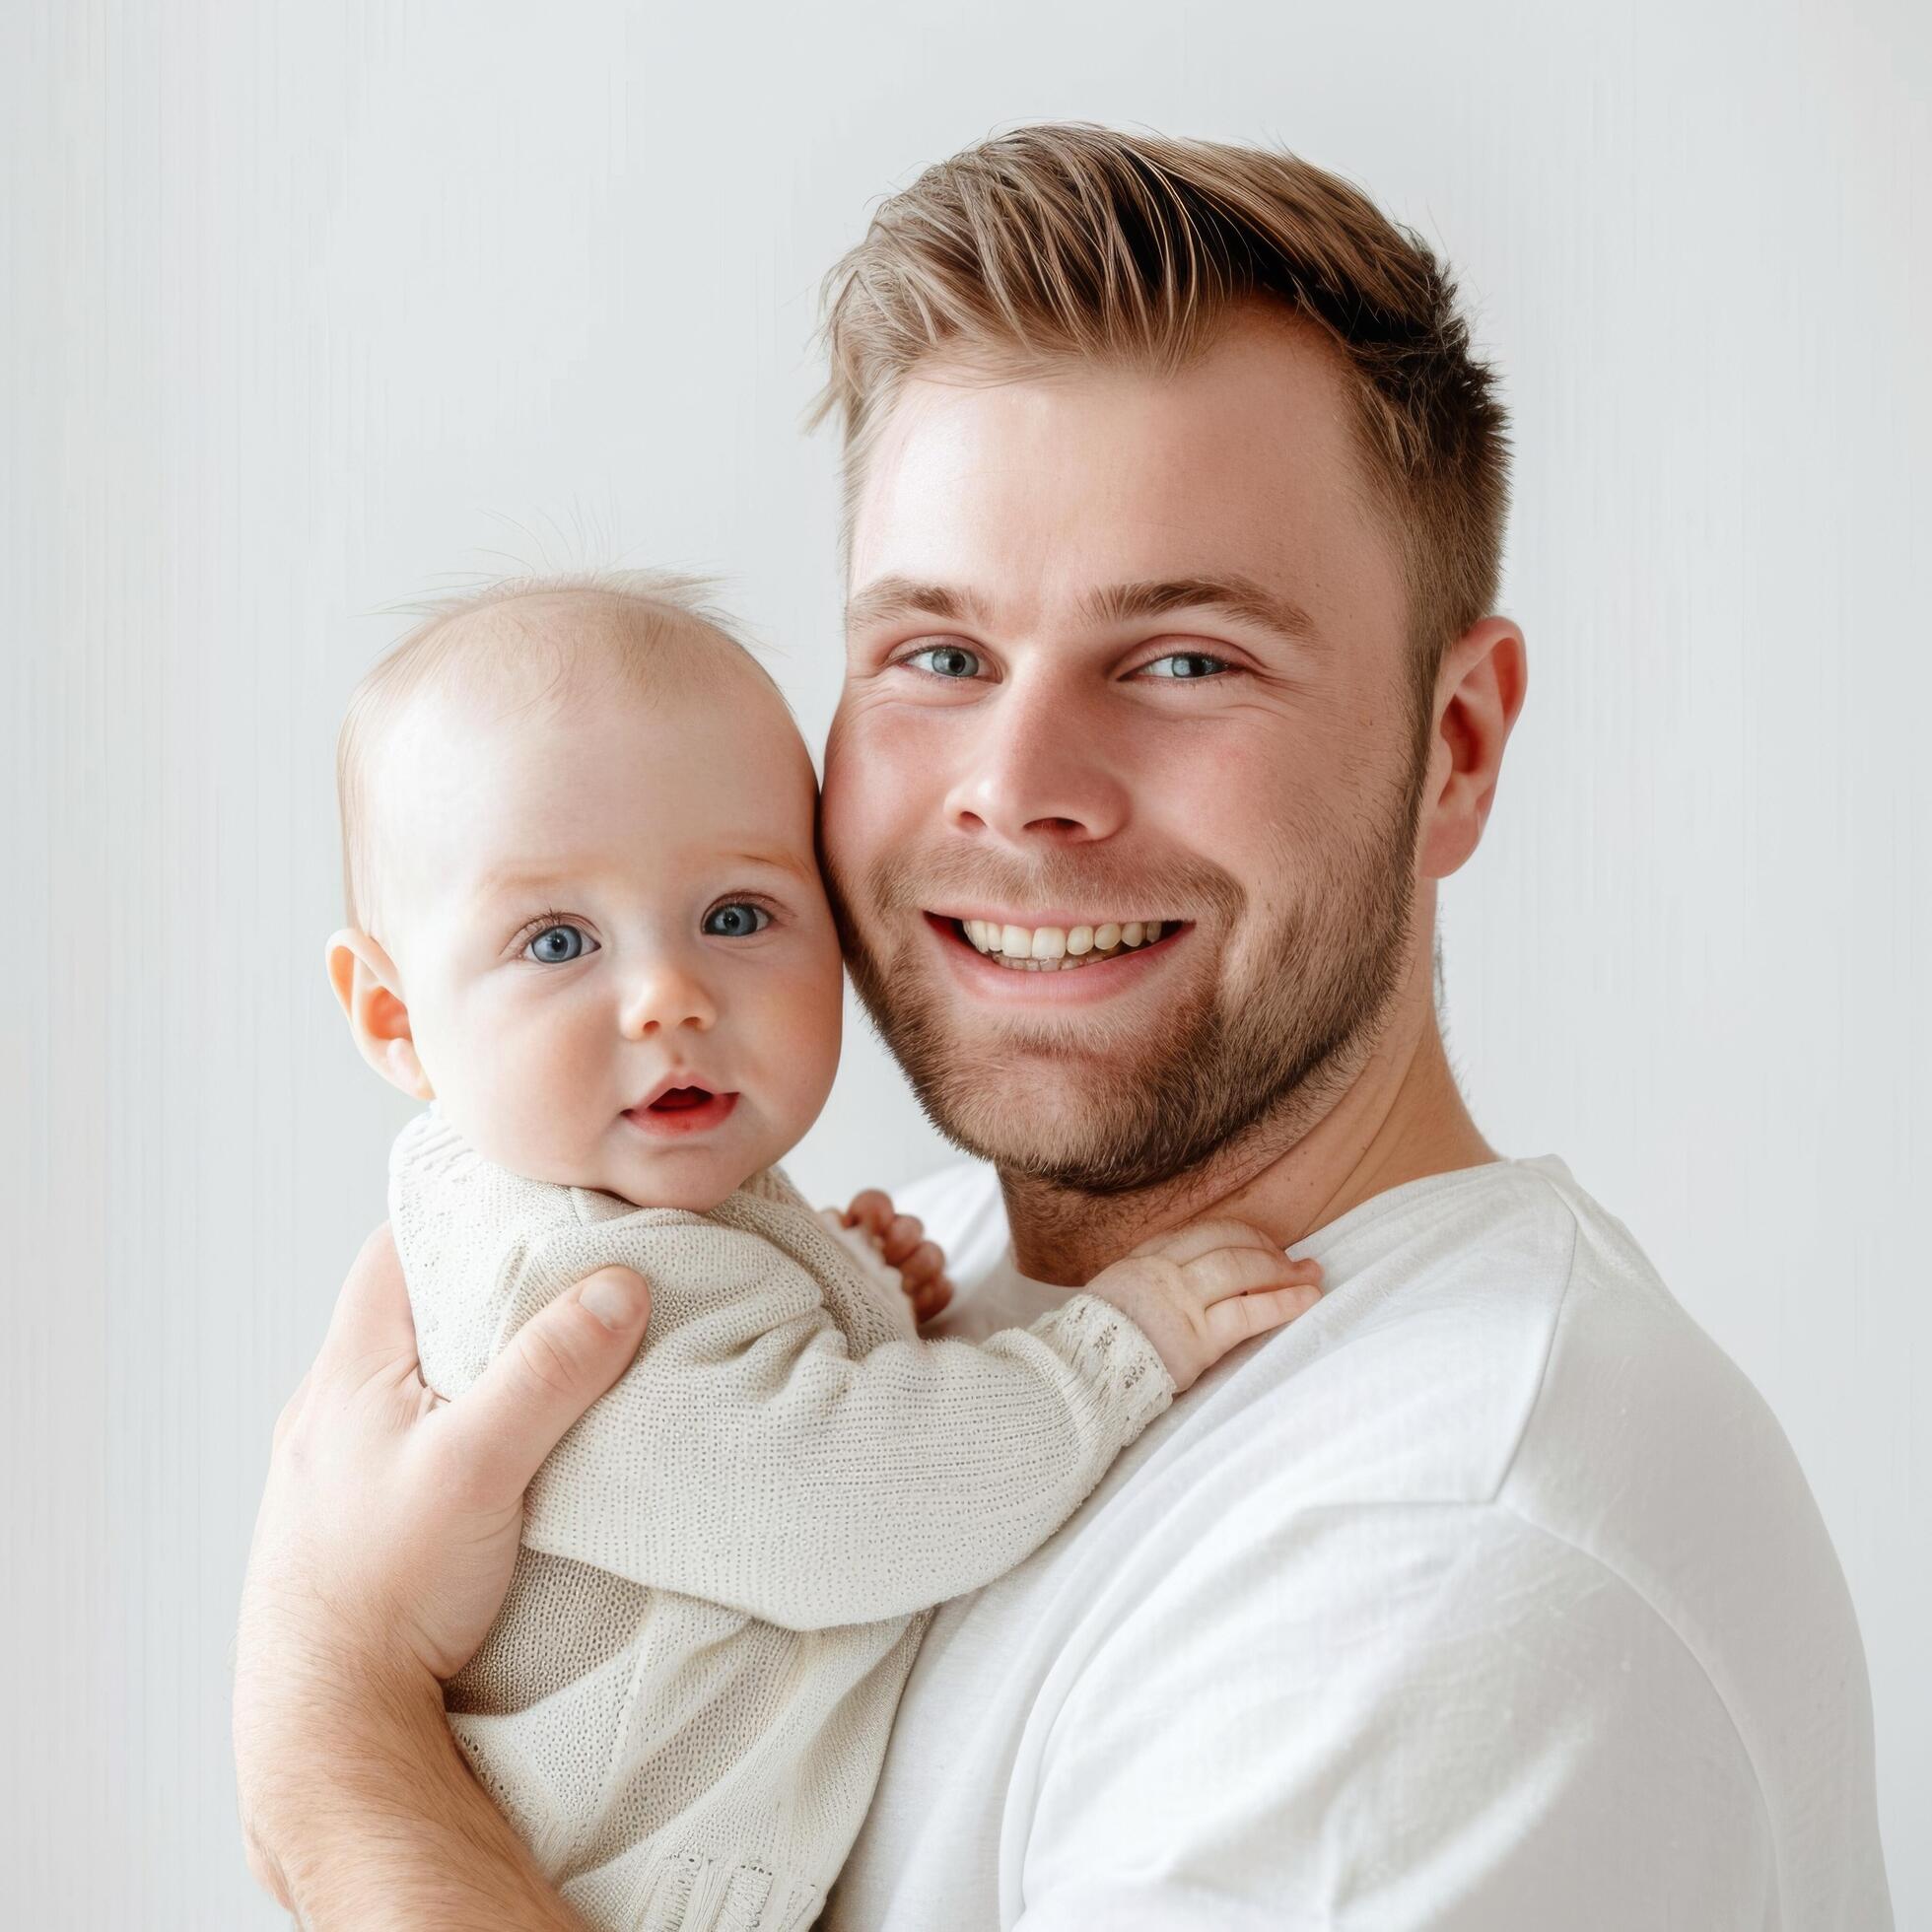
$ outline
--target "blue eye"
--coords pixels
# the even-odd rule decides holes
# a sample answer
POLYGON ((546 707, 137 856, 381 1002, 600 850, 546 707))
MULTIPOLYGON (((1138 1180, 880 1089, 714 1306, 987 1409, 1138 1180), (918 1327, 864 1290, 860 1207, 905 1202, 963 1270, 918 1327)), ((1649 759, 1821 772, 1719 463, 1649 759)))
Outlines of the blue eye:
POLYGON ((930 674, 946 679, 964 679, 974 677, 982 669, 982 661, 977 654, 961 646, 948 644, 930 647, 910 655, 899 661, 927 670, 930 674))
POLYGON ((771 915, 761 907, 745 902, 730 902, 713 909, 704 920, 702 930, 706 935, 732 938, 749 936, 771 925, 771 915))
POLYGON ((1225 661, 1202 652, 1182 652, 1167 655, 1141 667, 1142 673, 1164 680, 1193 681, 1226 673, 1233 667, 1225 661), (1160 666, 1174 666, 1168 670, 1160 666))
POLYGON ((568 963, 597 949, 595 943, 577 927, 566 924, 557 924, 547 928, 533 936, 524 949, 524 955, 540 963, 568 963))

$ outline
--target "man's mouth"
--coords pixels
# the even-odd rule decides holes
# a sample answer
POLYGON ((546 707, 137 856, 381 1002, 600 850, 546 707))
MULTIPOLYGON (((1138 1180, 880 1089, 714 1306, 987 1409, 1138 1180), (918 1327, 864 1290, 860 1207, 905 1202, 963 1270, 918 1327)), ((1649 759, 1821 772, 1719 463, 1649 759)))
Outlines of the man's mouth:
POLYGON ((958 937, 996 964, 1012 971, 1067 972, 1116 958, 1179 936, 1187 923, 1170 920, 1099 920, 1068 926, 1022 926, 985 919, 939 916, 958 937))

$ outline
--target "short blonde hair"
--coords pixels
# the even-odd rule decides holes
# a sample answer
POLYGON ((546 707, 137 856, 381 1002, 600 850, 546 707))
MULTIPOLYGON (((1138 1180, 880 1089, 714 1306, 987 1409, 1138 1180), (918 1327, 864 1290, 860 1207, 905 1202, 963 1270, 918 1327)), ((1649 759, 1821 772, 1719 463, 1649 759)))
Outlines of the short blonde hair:
POLYGON ((709 662, 718 673, 747 665, 785 706, 783 693, 725 617, 708 601, 713 587, 707 580, 658 571, 613 570, 504 578, 449 597, 395 607, 421 620, 367 672, 352 696, 337 738, 336 773, 341 831, 344 904, 350 926, 374 932, 375 827, 370 771, 381 739, 421 694, 449 689, 460 676, 465 684, 507 689, 537 705, 581 692, 582 675, 594 653, 597 670, 620 687, 649 694, 661 689, 672 646, 708 642, 714 651, 675 654, 681 677, 709 662), (569 633, 467 624, 461 620, 522 602, 565 597, 585 597, 625 621, 569 633))
POLYGON ((1371 487, 1392 518, 1404 566, 1418 685, 1431 693, 1442 650, 1495 604, 1509 490, 1506 419, 1490 369, 1473 355, 1450 276, 1418 236, 1391 222, 1354 186, 1288 153, 1122 132, 1084 123, 1046 123, 1003 133, 932 168, 877 209, 864 237, 829 274, 825 292, 830 376, 812 420, 836 413, 845 434, 847 538, 871 446, 906 377, 933 357, 1000 368, 1077 359, 1169 372, 1211 346, 1244 303, 1271 303, 1313 323, 1346 357, 1354 379, 1358 438, 1371 487))

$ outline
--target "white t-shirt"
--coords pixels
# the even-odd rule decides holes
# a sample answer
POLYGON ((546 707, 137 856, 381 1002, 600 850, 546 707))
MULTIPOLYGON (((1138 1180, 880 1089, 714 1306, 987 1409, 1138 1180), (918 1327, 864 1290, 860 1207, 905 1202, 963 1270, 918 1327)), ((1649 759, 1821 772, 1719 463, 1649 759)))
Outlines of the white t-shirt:
MULTIPOLYGON (((1785 1438, 1755 1389, 1671 1298, 1626 1231, 1547 1157, 1427 1178, 1370 1200, 1297 1248, 1324 1263, 1328 1294, 1309 1316, 1226 1357, 1127 1450, 1071 1522, 1018 1569, 938 1611, 905 1692, 876 1799, 823 1922, 828 1928, 1147 1932, 1212 1927, 1464 1927, 1498 1932, 1682 1927, 1700 1932, 1883 1932, 1892 1922, 1876 1823, 1869 1684, 1853 1611, 1824 1525, 1785 1438)), ((969 1164, 904 1192, 899 1203, 947 1247, 959 1297, 948 1331, 974 1336, 1033 1320, 1065 1293, 1016 1275, 993 1173, 969 1164)))

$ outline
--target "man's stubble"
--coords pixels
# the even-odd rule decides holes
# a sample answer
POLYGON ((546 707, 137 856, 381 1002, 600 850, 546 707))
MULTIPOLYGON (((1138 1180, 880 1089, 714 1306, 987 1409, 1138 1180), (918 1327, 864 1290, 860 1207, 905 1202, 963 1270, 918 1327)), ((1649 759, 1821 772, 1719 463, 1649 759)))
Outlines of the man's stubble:
POLYGON ((1407 771, 1348 823, 1337 818, 1306 848, 1317 862, 1282 852, 1280 904, 1262 907, 1227 871, 1199 857, 1123 872, 1115 862, 1053 847, 1030 869, 960 848, 892 857, 853 882, 825 857, 825 874, 854 985, 934 1127, 967 1152, 994 1161, 1005 1179, 1097 1198, 1161 1187, 1258 1134, 1285 1147, 1318 1119, 1368 1057, 1409 964, 1415 844, 1428 752, 1427 734, 1413 733, 1407 771), (1170 1002, 1160 1028, 1113 1022, 1090 1011, 995 1019, 971 1031, 951 1023, 962 1004, 938 984, 918 927, 924 906, 977 902, 1155 909, 1196 923, 1167 971, 1170 1002), (886 949, 871 935, 896 931, 906 936, 886 949))

